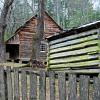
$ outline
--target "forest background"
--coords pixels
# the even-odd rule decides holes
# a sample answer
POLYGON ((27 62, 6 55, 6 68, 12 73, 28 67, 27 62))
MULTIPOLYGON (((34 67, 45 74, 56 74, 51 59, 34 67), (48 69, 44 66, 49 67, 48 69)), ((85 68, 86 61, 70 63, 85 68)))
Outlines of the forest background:
MULTIPOLYGON (((53 17, 53 18, 62 28, 66 30, 69 29, 76 27, 78 27, 85 24, 96 21, 100 20, 100 0, 45 0, 45 9, 49 14, 49 15, 53 17)), ((11 6, 7 16, 7 25, 5 33, 5 40, 6 40, 14 34, 15 30, 25 23, 28 20, 32 17, 36 15, 38 11, 38 0, 14 0, 13 4, 11 6)), ((0 0, 0 12, 1 12, 4 2, 4 0, 0 0)))

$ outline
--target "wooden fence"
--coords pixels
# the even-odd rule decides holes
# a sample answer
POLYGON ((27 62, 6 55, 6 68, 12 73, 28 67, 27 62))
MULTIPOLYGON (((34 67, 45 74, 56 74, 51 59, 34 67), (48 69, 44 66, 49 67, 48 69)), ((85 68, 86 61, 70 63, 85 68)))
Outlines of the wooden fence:
POLYGON ((96 74, 94 74, 90 77, 90 75, 88 75, 82 74, 82 70, 81 72, 77 71, 56 72, 47 72, 42 70, 38 72, 32 71, 32 69, 17 69, 19 68, 12 69, 9 67, 8 66, 5 70, 3 67, 0 67, 0 100, 100 100, 100 79, 97 75, 100 71, 100 70, 94 70, 94 73, 98 73, 96 74), (96 76, 92 76, 94 75, 96 76), (78 74, 79 73, 81 74, 78 74))

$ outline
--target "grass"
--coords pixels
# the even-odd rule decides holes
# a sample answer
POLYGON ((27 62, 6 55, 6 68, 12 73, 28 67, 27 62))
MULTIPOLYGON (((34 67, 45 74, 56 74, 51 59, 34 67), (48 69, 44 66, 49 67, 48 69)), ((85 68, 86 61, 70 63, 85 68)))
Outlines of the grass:
POLYGON ((26 65, 26 64, 15 63, 11 62, 8 62, 4 63, 0 63, 0 65, 5 66, 11 66, 12 68, 15 67, 20 67, 26 65))

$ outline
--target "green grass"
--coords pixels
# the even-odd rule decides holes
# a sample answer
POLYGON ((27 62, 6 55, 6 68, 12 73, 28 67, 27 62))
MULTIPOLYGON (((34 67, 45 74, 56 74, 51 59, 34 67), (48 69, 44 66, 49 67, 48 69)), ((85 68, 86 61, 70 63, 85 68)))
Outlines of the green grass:
POLYGON ((12 68, 15 67, 21 67, 27 64, 14 63, 12 62, 7 62, 5 63, 0 63, 0 65, 5 66, 11 66, 12 68))

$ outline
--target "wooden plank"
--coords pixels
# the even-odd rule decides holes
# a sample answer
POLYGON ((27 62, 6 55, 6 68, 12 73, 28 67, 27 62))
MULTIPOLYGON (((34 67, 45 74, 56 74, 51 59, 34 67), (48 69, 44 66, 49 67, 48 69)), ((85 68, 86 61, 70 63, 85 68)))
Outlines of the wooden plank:
POLYGON ((66 86, 65 73, 58 73, 58 80, 59 92, 59 100, 66 100, 66 86))
MULTIPOLYGON (((99 27, 98 34, 98 41, 99 53, 99 62, 100 60, 100 29, 99 27)), ((100 64, 99 65, 100 67, 100 64)))
POLYGON ((76 39, 82 37, 91 35, 96 34, 97 34, 97 29, 95 30, 89 31, 78 34, 72 35, 62 38, 54 40, 49 42, 50 45, 62 42, 68 40, 76 39))
POLYGON ((40 72, 39 83, 40 83, 39 88, 40 92, 39 90, 39 100, 46 100, 46 76, 45 71, 41 70, 40 72))
POLYGON ((72 56, 77 55, 84 54, 94 52, 98 52, 99 48, 96 46, 92 46, 94 47, 90 47, 83 49, 82 49, 71 51, 58 53, 52 54, 50 56, 50 60, 52 58, 56 58, 69 56, 74 55, 72 56))
POLYGON ((37 100, 37 75, 31 72, 30 73, 30 99, 28 100, 37 100))
POLYGON ((56 59, 58 58, 49 60, 49 64, 56 64, 63 63, 74 62, 75 64, 75 61, 81 61, 81 62, 85 60, 86 62, 86 60, 90 60, 98 58, 100 56, 97 54, 93 55, 84 55, 80 56, 82 55, 73 57, 60 58, 56 59))
POLYGON ((49 74, 49 78, 50 90, 50 100, 55 100, 55 73, 52 71, 50 71, 49 74))
POLYGON ((13 100, 13 89, 12 80, 11 71, 11 67, 7 67, 7 87, 8 93, 7 91, 8 95, 8 100, 13 100))
POLYGON ((59 68, 64 67, 62 68, 66 67, 65 68, 71 67, 75 68, 73 67, 80 67, 87 66, 85 67, 90 66, 96 65, 96 66, 100 64, 99 60, 94 60, 92 61, 81 62, 73 63, 68 63, 60 64, 50 65, 50 68, 59 68))
POLYGON ((96 74, 100 73, 100 69, 81 69, 83 70, 79 69, 73 70, 75 69, 71 70, 73 69, 69 69, 65 70, 63 67, 63 70, 59 70, 55 71, 57 75, 59 72, 65 72, 67 74, 94 74, 92 73, 96 74))
POLYGON ((77 100, 77 88, 76 75, 72 74, 71 74, 69 76, 69 99, 67 100, 77 100))
POLYGON ((27 79, 26 72, 23 68, 21 75, 21 88, 22 96, 22 100, 27 100, 27 79))
POLYGON ((73 40, 67 41, 53 45, 50 46, 50 49, 59 48, 60 47, 61 48, 62 47, 71 45, 85 42, 93 40, 98 39, 98 35, 94 35, 86 37, 73 40))
POLYGON ((94 77, 94 80, 93 78, 94 81, 93 83, 94 89, 93 88, 94 92, 93 100, 100 100, 100 78, 96 77, 94 77))
POLYGON ((5 83, 4 74, 4 70, 3 66, 0 66, 0 100, 6 100, 5 89, 5 83))
POLYGON ((49 69, 49 65, 50 61, 49 63, 50 59, 49 56, 50 58, 50 48, 48 44, 47 45, 47 69, 49 69))
POLYGON ((15 68, 14 71, 14 100, 19 100, 20 99, 19 88, 19 75, 18 70, 19 72, 18 68, 15 68))
POLYGON ((80 91, 80 100, 89 100, 89 77, 87 76, 81 75, 80 78, 80 89, 79 87, 80 91))
POLYGON ((78 44, 74 45, 67 46, 54 49, 52 49, 51 48, 50 53, 55 53, 65 51, 77 49, 81 49, 89 46, 94 46, 92 45, 98 46, 98 40, 94 40, 90 41, 78 44))

